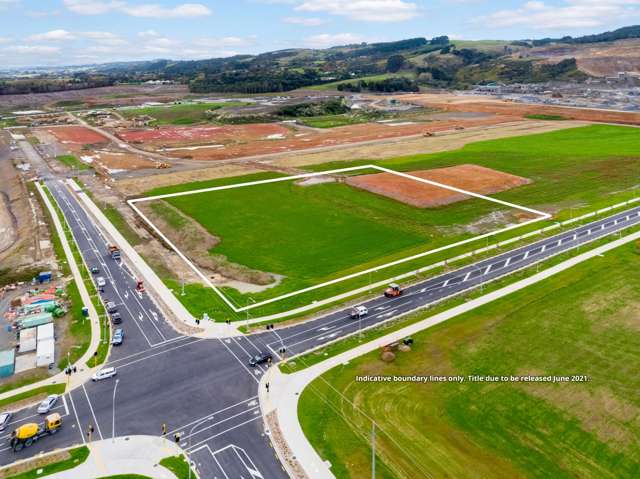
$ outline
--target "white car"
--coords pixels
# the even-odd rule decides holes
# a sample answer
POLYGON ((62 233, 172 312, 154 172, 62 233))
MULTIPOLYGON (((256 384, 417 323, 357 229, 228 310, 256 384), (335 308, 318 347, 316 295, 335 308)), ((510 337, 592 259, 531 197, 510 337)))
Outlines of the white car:
POLYGON ((100 288, 104 287, 106 285, 106 281, 103 276, 102 278, 101 276, 96 279, 97 286, 100 288))
POLYGON ((98 381, 116 376, 117 372, 115 368, 113 367, 106 367, 96 372, 92 377, 92 381, 98 381))
POLYGON ((367 315, 368 313, 368 309, 364 306, 357 306, 351 309, 350 316, 353 319, 358 319, 367 315))
POLYGON ((59 396, 55 394, 49 396, 38 405, 37 412, 40 414, 47 414, 54 407, 58 400, 59 396))

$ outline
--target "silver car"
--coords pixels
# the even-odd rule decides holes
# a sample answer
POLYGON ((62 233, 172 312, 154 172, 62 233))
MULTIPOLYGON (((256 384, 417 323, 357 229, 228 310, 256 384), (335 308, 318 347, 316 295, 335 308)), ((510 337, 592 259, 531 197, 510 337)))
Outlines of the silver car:
POLYGON ((12 417, 12 413, 10 412, 0 413, 0 431, 4 431, 6 428, 12 417))
POLYGON ((38 405, 37 412, 40 414, 46 414, 51 411, 56 404, 59 398, 59 396, 55 394, 49 396, 38 405))

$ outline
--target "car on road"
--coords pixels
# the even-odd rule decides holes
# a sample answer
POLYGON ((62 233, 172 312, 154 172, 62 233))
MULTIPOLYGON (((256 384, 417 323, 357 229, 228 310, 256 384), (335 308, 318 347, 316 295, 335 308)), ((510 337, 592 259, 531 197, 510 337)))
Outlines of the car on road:
POLYGON ((113 335, 111 343, 112 345, 117 346, 122 345, 124 338, 124 333, 123 329, 119 328, 120 329, 116 329, 113 335))
POLYGON ((353 308, 352 309, 350 313, 350 318, 353 319, 359 319, 367 315, 368 315, 368 309, 364 306, 357 306, 353 308))
POLYGON ((59 398, 59 396, 55 394, 49 396, 38 405, 37 412, 40 414, 46 414, 51 411, 56 404, 59 398))
POLYGON ((117 312, 117 306, 114 302, 110 301, 105 304, 108 313, 113 313, 117 312))
POLYGON ((113 377, 117 375, 117 370, 113 367, 107 367, 98 371, 92 375, 92 381, 98 381, 106 379, 113 377))
POLYGON ((388 298, 392 298, 401 296, 403 294, 403 290, 402 289, 399 285, 395 283, 391 283, 384 293, 384 296, 388 298))
POLYGON ((92 266, 90 270, 92 274, 98 274, 100 271, 98 267, 96 266, 92 266))
POLYGON ((122 323, 122 318, 120 313, 119 312, 115 312, 110 314, 111 320, 113 324, 118 324, 122 323))
POLYGON ((0 431, 4 431, 6 428, 12 417, 12 413, 10 412, 0 413, 0 431))
POLYGON ((262 352, 250 358, 249 364, 250 366, 255 367, 259 365, 264 363, 269 362, 272 360, 272 354, 267 352, 262 352))
POLYGON ((97 277, 96 282, 96 283, 99 288, 103 288, 106 284, 104 277, 99 276, 101 277, 97 277))

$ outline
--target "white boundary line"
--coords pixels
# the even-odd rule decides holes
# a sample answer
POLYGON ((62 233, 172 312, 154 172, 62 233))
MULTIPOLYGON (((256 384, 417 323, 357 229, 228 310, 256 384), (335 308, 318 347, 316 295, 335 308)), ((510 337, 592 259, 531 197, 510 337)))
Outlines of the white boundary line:
POLYGON ((394 266, 479 240, 550 218, 552 215, 544 212, 444 184, 375 165, 369 164, 360 166, 267 179, 180 192, 133 199, 127 201, 129 205, 162 239, 217 295, 236 313, 245 311, 317 289, 394 266), (219 288, 214 285, 207 276, 202 273, 153 223, 135 204, 138 203, 174 197, 184 196, 213 191, 217 191, 294 180, 311 177, 363 170, 372 169, 402 177, 488 201, 534 214, 539 217, 533 219, 441 247, 420 253, 371 268, 337 278, 315 285, 242 307, 236 307, 219 288))

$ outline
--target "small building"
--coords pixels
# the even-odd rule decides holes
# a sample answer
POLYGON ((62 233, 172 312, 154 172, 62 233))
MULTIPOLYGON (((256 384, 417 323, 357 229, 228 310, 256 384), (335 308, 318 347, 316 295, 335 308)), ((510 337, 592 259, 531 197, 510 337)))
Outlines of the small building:
POLYGON ((37 342, 36 367, 47 367, 54 363, 55 359, 55 343, 53 338, 37 342))
POLYGON ((28 328, 20 331, 19 336, 19 353, 25 353, 35 351, 37 346, 37 328, 28 328))
POLYGON ((54 339, 54 323, 49 323, 37 327, 37 340, 38 342, 50 339, 54 339))
POLYGON ((133 118, 132 123, 134 127, 146 127, 150 125, 156 119, 148 115, 142 115, 133 118))
POLYGON ((0 377, 8 377, 14 374, 15 366, 15 350, 13 349, 6 350, 0 351, 0 377))

